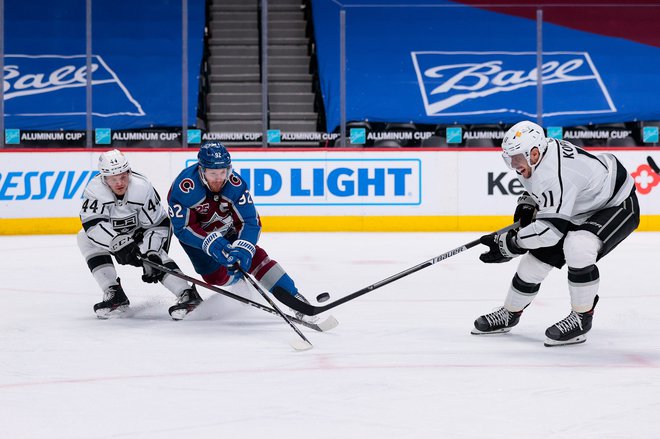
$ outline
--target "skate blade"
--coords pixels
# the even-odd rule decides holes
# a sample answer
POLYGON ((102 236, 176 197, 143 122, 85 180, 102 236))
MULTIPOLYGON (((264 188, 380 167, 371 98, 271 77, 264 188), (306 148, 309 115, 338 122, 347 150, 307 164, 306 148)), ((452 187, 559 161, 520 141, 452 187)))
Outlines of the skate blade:
POLYGON ((505 328, 493 331, 481 331, 476 328, 471 329, 471 334, 476 335, 482 335, 501 334, 510 332, 512 328, 505 328))
POLYGON ((171 312, 170 315, 172 319, 177 321, 179 320, 183 320, 189 313, 188 309, 183 308, 185 309, 179 309, 171 312))
POLYGON ((128 309, 128 305, 123 305, 114 309, 114 310, 107 308, 100 309, 95 311, 97 318, 105 320, 108 319, 116 318, 122 315, 128 309))
POLYGON ((190 313, 194 311, 198 307, 201 302, 198 302, 200 303, 188 305, 187 307, 183 307, 169 312, 170 315, 173 320, 182 320, 190 313))
POLYGON ((580 344, 586 342, 586 335, 581 335, 572 339, 563 341, 559 341, 548 338, 545 339, 544 346, 547 347, 551 347, 571 345, 576 344, 580 344))

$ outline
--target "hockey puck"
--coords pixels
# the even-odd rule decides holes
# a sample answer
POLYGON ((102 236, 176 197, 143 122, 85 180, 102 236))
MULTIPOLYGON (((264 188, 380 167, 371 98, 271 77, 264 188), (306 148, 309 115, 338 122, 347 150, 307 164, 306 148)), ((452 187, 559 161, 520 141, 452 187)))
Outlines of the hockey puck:
POLYGON ((330 297, 330 294, 326 292, 319 294, 316 298, 317 301, 319 302, 323 302, 327 301, 330 297))

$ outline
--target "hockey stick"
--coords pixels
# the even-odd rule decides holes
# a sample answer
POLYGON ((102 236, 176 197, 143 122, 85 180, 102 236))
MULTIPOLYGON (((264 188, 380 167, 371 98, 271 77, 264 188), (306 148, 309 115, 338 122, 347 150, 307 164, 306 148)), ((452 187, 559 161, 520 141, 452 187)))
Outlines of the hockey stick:
POLYGON ((301 351, 311 349, 313 346, 300 330, 293 324, 287 315, 282 312, 272 300, 249 274, 238 264, 236 264, 237 269, 242 273, 244 277, 259 293, 271 306, 287 323, 298 335, 300 339, 291 340, 290 345, 295 349, 301 351))
MULTIPOLYGON (((140 257, 141 261, 152 267, 171 275, 208 289, 212 291, 256 308, 274 315, 279 315, 279 313, 273 309, 225 290, 174 270, 167 267, 144 258, 140 257)), ((308 322, 293 316, 286 316, 291 320, 302 325, 314 330, 321 332, 329 331, 338 325, 337 319, 330 318, 316 324, 308 322)))
MULTIPOLYGON (((313 316, 321 313, 359 297, 376 289, 444 260, 463 252, 480 244, 480 239, 476 239, 468 243, 426 261, 392 276, 375 283, 324 306, 316 306, 300 301, 285 293, 277 292, 272 293, 278 300, 293 309, 306 315, 313 316)), ((501 234, 518 227, 519 223, 517 222, 495 232, 497 234, 501 234)))
POLYGON ((647 157, 647 161, 650 166, 656 174, 660 175, 660 168, 653 159, 652 157, 648 156, 647 157))

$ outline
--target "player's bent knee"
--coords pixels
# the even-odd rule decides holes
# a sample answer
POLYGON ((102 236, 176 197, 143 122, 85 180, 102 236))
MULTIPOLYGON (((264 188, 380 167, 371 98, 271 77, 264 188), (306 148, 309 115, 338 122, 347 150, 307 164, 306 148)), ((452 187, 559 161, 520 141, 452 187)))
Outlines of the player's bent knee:
POLYGON ((568 280, 577 285, 591 283, 599 279, 599 271, 596 265, 593 264, 583 268, 576 268, 569 266, 568 269, 568 280))
POLYGON ((77 244, 80 250, 83 250, 88 248, 91 244, 89 239, 83 229, 77 235, 77 244))
POLYGON ((545 278, 554 266, 544 263, 530 253, 526 253, 522 257, 517 270, 518 277, 524 282, 531 284, 540 284, 545 278))
POLYGON ((231 280, 229 276, 225 267, 222 267, 217 270, 213 272, 207 274, 203 274, 202 277, 204 281, 210 284, 221 286, 227 285, 231 280))
POLYGON ((595 264, 600 250, 602 246, 602 242, 597 236, 590 232, 583 230, 569 232, 566 237, 563 247, 567 265, 574 268, 583 268, 595 264))

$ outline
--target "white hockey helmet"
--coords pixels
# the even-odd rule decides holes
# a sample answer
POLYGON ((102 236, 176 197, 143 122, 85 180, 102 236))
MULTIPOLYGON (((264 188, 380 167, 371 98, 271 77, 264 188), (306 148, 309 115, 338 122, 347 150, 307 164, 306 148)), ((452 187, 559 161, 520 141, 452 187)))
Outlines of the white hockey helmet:
POLYGON ((513 169, 512 162, 512 157, 522 154, 530 166, 533 166, 530 160, 530 154, 533 148, 538 148, 540 154, 543 155, 547 148, 547 141, 542 127, 530 121, 522 121, 517 123, 508 130, 505 135, 502 142, 503 156, 504 160, 508 167, 513 169))
POLYGON ((130 166, 126 157, 118 149, 114 149, 103 153, 99 156, 98 169, 101 175, 105 177, 108 176, 117 175, 131 170, 130 166))

